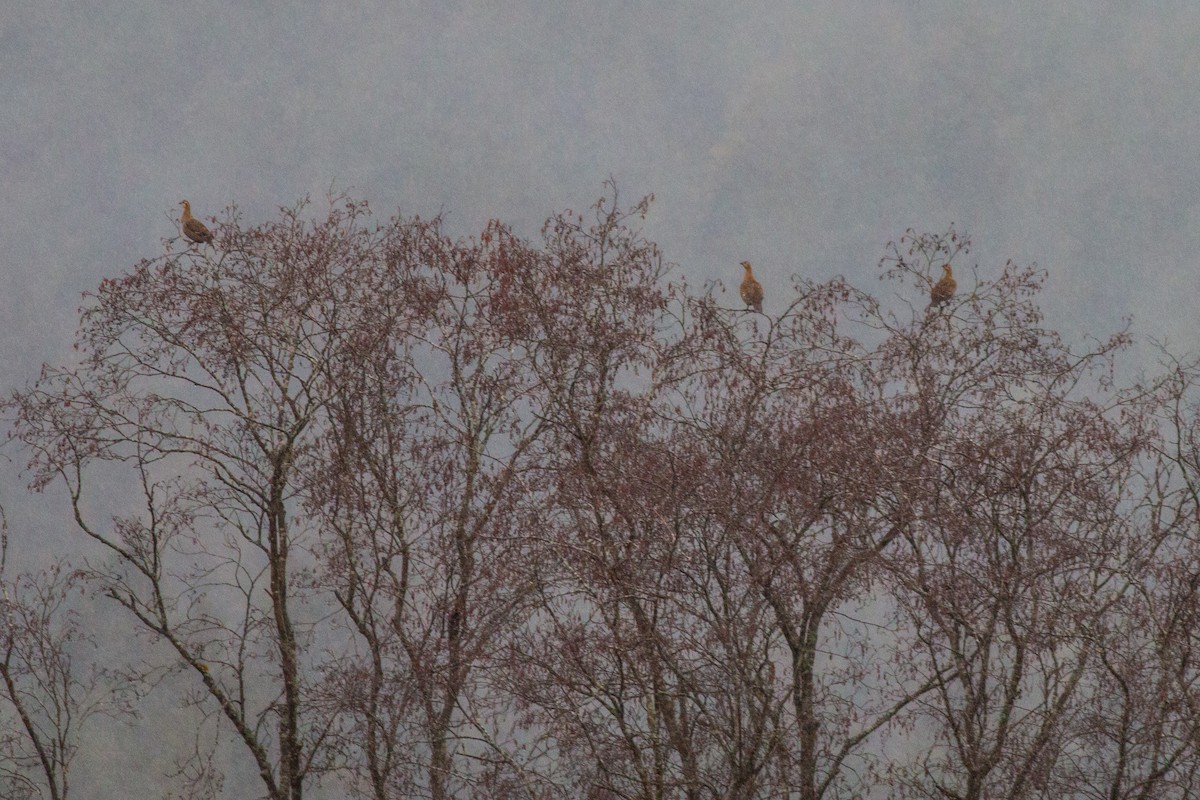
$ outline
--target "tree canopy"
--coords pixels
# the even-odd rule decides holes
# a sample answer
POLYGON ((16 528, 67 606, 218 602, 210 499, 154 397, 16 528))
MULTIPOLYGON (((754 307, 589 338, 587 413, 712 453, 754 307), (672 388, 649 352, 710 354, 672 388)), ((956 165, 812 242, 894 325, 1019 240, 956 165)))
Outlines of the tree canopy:
MULTIPOLYGON (((75 572, 160 659, 131 679, 150 688, 162 668, 181 676, 197 723, 223 751, 254 766, 261 797, 300 799, 307 791, 376 798, 1013 798, 1189 798, 1200 766, 1200 676, 1193 653, 1200 615, 1200 439, 1195 362, 1165 356, 1161 374, 1119 386, 1115 364, 1131 339, 1126 331, 1080 348, 1047 327, 1037 304, 1045 273, 1012 263, 968 269, 971 242, 963 232, 904 233, 880 259, 880 294, 834 280, 768 277, 766 314, 751 313, 719 285, 690 286, 639 229, 651 198, 622 209, 614 187, 585 213, 557 213, 532 243, 496 220, 468 240, 448 236, 441 218, 376 220, 365 201, 334 197, 322 219, 305 203, 254 226, 230 208, 203 248, 176 241, 86 298, 72 364, 51 366, 7 402, 35 489, 70 504, 80 534, 100 552, 75 572), (954 261, 958 291, 937 293, 954 261), (131 494, 106 494, 117 479, 131 494)), ((222 778, 210 751, 198 749, 176 779, 184 796, 215 796, 222 778)), ((23 624, 13 614, 6 604, 5 703, 38 694, 8 677, 23 624)), ((58 735, 51 717, 14 729, 0 745, 28 747, 58 735)), ((21 781, 55 786, 67 764, 24 759, 21 781)), ((27 663, 29 680, 59 662, 45 656, 27 663)))

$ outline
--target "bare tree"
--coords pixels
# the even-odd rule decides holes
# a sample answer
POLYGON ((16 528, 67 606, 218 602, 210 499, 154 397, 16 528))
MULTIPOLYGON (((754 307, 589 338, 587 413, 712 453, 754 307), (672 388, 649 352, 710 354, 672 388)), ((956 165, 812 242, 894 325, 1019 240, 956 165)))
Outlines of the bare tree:
POLYGON ((299 799, 307 776, 326 767, 326 739, 337 715, 309 699, 310 680, 320 667, 324 588, 313 581, 318 531, 299 511, 300 476, 320 471, 308 465, 337 392, 329 377, 346 350, 372 334, 377 308, 362 276, 384 266, 387 237, 364 228, 365 205, 339 200, 324 221, 308 225, 297 208, 284 211, 281 221, 243 231, 233 213, 222 227, 215 258, 194 249, 143 262, 125 278, 105 281, 85 312, 77 344, 83 362, 75 368, 46 369, 35 387, 17 397, 18 433, 31 448, 35 487, 44 488, 57 478, 67 486, 80 530, 107 549, 113 558, 91 572, 103 591, 173 652, 180 668, 190 671, 209 699, 207 709, 224 717, 256 766, 268 797, 299 799), (124 468, 141 497, 122 506, 88 492, 97 476, 124 468))
POLYGON ((381 303, 394 302, 377 325, 379 346, 356 351, 353 359, 339 366, 337 395, 322 470, 312 476, 314 507, 334 535, 327 550, 327 572, 338 601, 364 646, 358 666, 340 673, 360 676, 361 686, 351 690, 353 725, 340 736, 344 746, 363 750, 364 782, 374 797, 464 796, 530 781, 519 741, 512 736, 511 704, 492 691, 494 652, 512 629, 535 580, 529 532, 538 520, 532 502, 537 496, 532 450, 542 426, 530 406, 531 385, 524 347, 507 335, 495 317, 515 312, 504 293, 514 273, 532 267, 527 249, 499 224, 492 224, 477 243, 457 245, 438 235, 435 225, 421 230, 421 247, 402 241, 390 246, 381 303))
POLYGON ((1164 354, 1167 370, 1146 388, 1146 411, 1158 420, 1153 456, 1144 468, 1146 485, 1137 536, 1121 542, 1125 584, 1096 638, 1096 656, 1079 722, 1063 746, 1055 777, 1086 798, 1184 798, 1196 794, 1200 772, 1200 671, 1197 667, 1197 624, 1200 620, 1200 556, 1197 526, 1200 509, 1197 475, 1200 453, 1200 401, 1196 399, 1197 364, 1164 354))
MULTIPOLYGON (((168 252, 101 286, 84 311, 77 366, 51 368, 11 401, 37 489, 65 485, 79 529, 107 552, 85 575, 162 649, 217 748, 235 744, 260 776, 264 796, 297 800, 315 779, 365 797, 835 798, 871 796, 979 798, 1187 796, 1196 774, 1195 529, 1199 505, 1193 368, 1180 364, 1170 379, 1118 392, 1111 375, 1125 332, 1079 353, 1041 323, 1039 272, 1009 264, 972 283, 962 234, 906 234, 881 262, 887 301, 837 279, 770 287, 774 315, 751 314, 680 282, 639 228, 651 198, 622 209, 613 185, 586 214, 555 214, 534 244, 494 221, 477 238, 452 240, 440 219, 373 222, 365 204, 340 198, 315 222, 298 206, 268 224, 246 228, 231 210, 210 249, 168 252), (927 307, 929 286, 953 260, 960 289, 947 303, 927 307)), ((179 771, 194 796, 215 788, 214 750, 195 738, 179 771)))
MULTIPOLYGON (((1009 265, 999 276, 952 304, 947 314, 915 316, 906 326, 889 326, 888 358, 907 379, 896 400, 911 409, 927 439, 923 462, 914 464, 916 481, 909 490, 916 519, 905 534, 906 546, 889 559, 918 646, 914 650, 937 680, 933 698, 922 704, 918 719, 930 720, 927 752, 901 773, 904 795, 954 798, 1033 797, 1046 790, 1057 749, 1072 729, 1083 682, 1096 657, 1096 642, 1126 585, 1127 551, 1120 545, 1137 527, 1138 467, 1151 442, 1148 420, 1118 394, 1103 400, 1112 357, 1127 339, 1120 334, 1091 352, 1073 353, 1051 332, 1039 328, 1037 308, 1027 299, 1038 291, 1038 274, 1009 265)), ((917 237, 901 243, 887 263, 894 273, 922 278, 939 258, 949 259, 957 234, 951 238, 917 237)))
POLYGON ((61 560, 41 571, 10 575, 8 560, 8 525, 0 509, 0 786, 5 797, 43 797, 64 800, 70 796, 72 762, 79 750, 90 719, 98 715, 118 716, 129 712, 123 681, 86 659, 87 652, 95 652, 90 634, 80 626, 72 601, 81 595, 80 577, 61 560))
POLYGON ((905 706, 935 685, 915 678, 872 682, 864 677, 890 653, 877 629, 836 624, 839 615, 868 606, 879 554, 905 530, 886 503, 888 464, 881 460, 894 424, 883 403, 885 387, 869 351, 837 330, 854 292, 840 282, 802 286, 800 296, 758 339, 756 326, 705 297, 669 305, 670 295, 653 290, 660 280, 655 251, 622 227, 616 208, 601 206, 594 225, 559 223, 567 242, 547 251, 589 254, 578 274, 556 262, 545 274, 564 275, 564 284, 536 284, 553 309, 571 308, 569 319, 537 330, 545 345, 535 363, 547 392, 547 465, 554 475, 557 566, 538 622, 516 657, 531 675, 517 690, 552 730, 570 768, 566 781, 601 796, 752 797, 784 785, 808 798, 835 792, 855 774, 847 759, 867 759, 866 743, 905 706), (586 319, 584 341, 571 329, 586 319))

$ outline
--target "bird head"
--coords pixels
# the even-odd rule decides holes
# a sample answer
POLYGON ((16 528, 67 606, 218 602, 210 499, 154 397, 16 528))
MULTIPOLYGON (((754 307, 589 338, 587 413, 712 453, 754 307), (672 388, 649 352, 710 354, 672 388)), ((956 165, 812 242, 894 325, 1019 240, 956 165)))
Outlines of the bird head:
POLYGON ((943 271, 945 276, 950 277, 952 276, 952 271, 950 262, 943 265, 943 271))
POLYGON ((750 273, 752 268, 749 261, 743 261, 739 263, 744 269, 748 273, 750 273))
POLYGON ((185 212, 190 212, 190 205, 189 201, 185 200, 181 200, 179 203, 183 208, 185 212))

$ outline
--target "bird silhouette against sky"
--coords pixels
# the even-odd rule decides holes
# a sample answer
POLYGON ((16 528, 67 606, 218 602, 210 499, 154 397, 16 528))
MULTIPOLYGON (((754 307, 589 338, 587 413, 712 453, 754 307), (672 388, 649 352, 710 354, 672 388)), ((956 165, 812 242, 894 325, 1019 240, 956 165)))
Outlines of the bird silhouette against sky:
POLYGON ((180 203, 183 209, 180 221, 183 234, 192 241, 198 243, 212 243, 213 235, 204 224, 192 216, 190 202, 183 199, 180 203))
POLYGON ((763 288, 760 282, 753 276, 751 263, 744 260, 741 265, 744 269, 744 277, 740 285, 740 295, 745 304, 758 313, 762 313, 762 303, 764 295, 763 288))

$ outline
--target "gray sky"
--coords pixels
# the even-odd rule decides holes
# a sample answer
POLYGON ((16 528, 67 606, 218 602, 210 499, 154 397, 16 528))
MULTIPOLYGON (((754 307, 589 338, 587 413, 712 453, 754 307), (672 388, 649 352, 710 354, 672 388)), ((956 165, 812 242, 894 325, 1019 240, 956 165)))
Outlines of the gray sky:
MULTIPOLYGON (((767 312, 793 272, 821 280, 840 273, 871 289, 884 244, 908 228, 941 231, 951 222, 972 235, 980 274, 985 278, 1009 258, 1048 269, 1047 324, 1073 336, 1113 331, 1131 314, 1138 338, 1168 338, 1176 351, 1200 351, 1194 302, 1199 229, 1200 7, 1191 2, 1142 4, 1047 3, 662 2, 352 3, 123 1, 109 3, 9 0, 0 13, 0 273, 3 277, 0 380, 6 392, 32 378, 41 361, 68 359, 80 293, 160 252, 159 238, 174 234, 178 200, 188 198, 203 218, 236 201, 254 223, 307 194, 349 188, 383 215, 446 212, 455 234, 474 235, 494 216, 534 239, 547 214, 592 203, 611 174, 628 202, 652 191, 658 197, 646 231, 693 282, 740 279, 739 260, 750 259, 768 291, 767 312)), ((23 521, 37 517, 14 470, 5 470, 0 498, 23 521)))
MULTIPOLYGON (((1195 156, 1200 109, 1200 6, 1160 2, 1136 13, 1119 4, 975 3, 618 2, 398 3, 86 3, 15 0, 0 11, 0 207, 1 335, 0 384, 6 392, 32 378, 41 362, 68 359, 81 293, 161 251, 160 238, 177 234, 178 201, 186 197, 203 218, 236 201, 253 224, 306 195, 349 188, 384 216, 445 213, 455 234, 474 235, 494 216, 534 239, 546 215, 594 202, 611 174, 628 202, 652 191, 658 197, 646 229, 694 284, 721 277, 732 288, 749 258, 767 289, 766 311, 781 307, 791 273, 821 279, 840 274, 871 290, 884 244, 910 227, 941 232, 952 221, 976 242, 972 262, 957 264, 961 285, 969 286, 974 262, 985 279, 1009 258, 1048 269, 1047 322, 1071 338, 1114 331, 1131 314, 1139 339, 1167 339, 1176 351, 1197 351, 1194 262, 1200 247, 1200 163, 1195 156)), ((24 481, 0 469, 0 501, 17 513, 24 481)))
POLYGON ((1168 336, 1180 349, 1193 347, 1191 276, 1200 219, 1194 137, 1200 126, 1200 10, 1192 3, 1143 4, 1140 12, 1100 4, 984 3, 686 3, 311 3, 192 3, 131 2, 88 4, 19 0, 0 15, 0 142, 4 183, 0 257, 6 284, 0 377, 9 386, 65 347, 80 293, 157 251, 183 196, 205 217, 236 201, 257 222, 304 195, 347 186, 385 214, 448 212, 452 230, 468 236, 497 216, 532 238, 549 212, 590 203, 611 173, 628 199, 653 191, 658 199, 647 230, 689 277, 737 279, 740 259, 753 260, 769 290, 794 272, 822 279, 840 273, 869 286, 885 242, 908 228, 942 230, 951 220, 973 235, 983 275, 1010 257, 1049 269, 1048 322, 1068 332, 1109 330, 1130 313, 1141 336, 1168 336))

